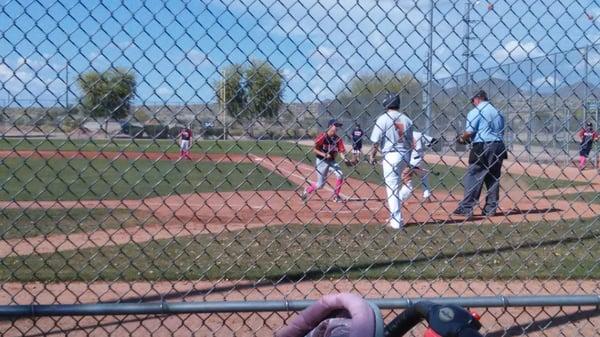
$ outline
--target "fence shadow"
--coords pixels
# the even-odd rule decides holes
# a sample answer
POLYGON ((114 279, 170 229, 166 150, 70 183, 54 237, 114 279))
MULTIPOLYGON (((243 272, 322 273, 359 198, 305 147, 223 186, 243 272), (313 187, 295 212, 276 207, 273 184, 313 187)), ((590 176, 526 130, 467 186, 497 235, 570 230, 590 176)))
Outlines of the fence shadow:
POLYGON ((600 316, 600 310, 596 309, 589 309, 591 310, 581 311, 571 314, 566 314, 561 316, 557 316, 541 320, 535 320, 529 323, 508 327, 510 328, 488 332, 485 337, 502 337, 523 336, 535 332, 540 332, 552 328, 600 316))

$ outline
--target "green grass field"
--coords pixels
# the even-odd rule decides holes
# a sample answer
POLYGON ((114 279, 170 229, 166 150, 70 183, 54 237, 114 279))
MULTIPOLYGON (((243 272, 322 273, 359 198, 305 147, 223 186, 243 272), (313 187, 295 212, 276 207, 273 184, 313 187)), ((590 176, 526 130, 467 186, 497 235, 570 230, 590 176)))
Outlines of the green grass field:
POLYGON ((254 164, 219 163, 182 161, 178 162, 165 160, 155 161, 148 160, 66 159, 41 159, 5 158, 0 165, 0 200, 68 200, 91 199, 138 199, 160 195, 180 194, 196 192, 205 192, 247 190, 294 190, 297 186, 288 180, 272 172, 254 164))
MULTIPOLYGON (((74 151, 78 150, 85 151, 123 151, 146 152, 169 152, 174 153, 179 152, 179 145, 173 140, 150 140, 146 139, 120 140, 57 140, 10 138, 1 138, 0 143, 0 150, 55 150, 74 151)), ((193 142, 191 153, 227 153, 265 155, 283 156, 296 160, 306 160, 311 161, 313 157, 310 147, 296 144, 292 142, 263 140, 259 141, 202 140, 193 142)))
POLYGON ((4 209, 0 210, 0 238, 5 240, 9 239, 54 234, 67 234, 79 232, 88 232, 99 230, 122 228, 138 225, 142 225, 148 222, 156 222, 157 220, 152 214, 139 211, 134 211, 123 209, 86 209, 77 208, 73 209, 4 209))
POLYGON ((368 226, 358 225, 334 226, 291 225, 191 237, 47 254, 4 258, 0 264, 0 281, 42 281, 141 280, 253 279, 272 280, 316 280, 345 276, 352 279, 368 278, 373 279, 467 278, 488 279, 573 278, 600 278, 600 256, 598 220, 572 222, 504 224, 500 225, 425 225, 408 227, 406 232, 393 231, 383 226, 368 226))
MULTIPOLYGON (((0 166, 0 200, 56 200, 140 198, 177 193, 248 190, 291 190, 297 187, 284 178, 255 165, 222 163, 218 164, 181 162, 140 160, 136 161, 96 159, 92 160, 80 159, 65 160, 59 159, 29 159, 9 158, 3 160, 0 166)), ((137 140, 89 141, 1 139, 0 148, 10 150, 14 149, 63 150, 115 151, 124 150, 133 151, 174 152, 179 150, 174 142, 169 140, 137 140)), ((193 152, 232 153, 287 156, 312 166, 313 160, 310 148, 289 142, 265 141, 198 141, 194 146, 193 152)), ((465 170, 461 168, 436 165, 431 168, 441 175, 430 175, 432 189, 460 193, 465 170)), ((538 189, 572 186, 574 182, 505 174, 502 181, 503 188, 538 189)), ((358 167, 343 169, 352 177, 383 185, 381 165, 372 166, 362 162, 358 167)))
MULTIPOLYGON (((149 140, 145 139, 121 140, 96 140, 92 141, 74 140, 14 139, 8 138, 0 139, 0 150, 54 150, 119 151, 160 152, 179 152, 179 146, 172 140, 149 140)), ((259 141, 207 140, 195 141, 192 149, 192 153, 228 153, 282 156, 311 165, 314 161, 314 156, 310 147, 286 141, 279 141, 263 140, 259 141)), ((544 189, 573 186, 582 184, 575 182, 542 178, 537 178, 525 175, 519 175, 503 174, 503 186, 515 186, 526 189, 544 189)), ((461 182, 465 169, 436 164, 432 169, 441 173, 439 177, 432 176, 432 186, 436 189, 462 191, 461 182)), ((362 163, 353 169, 345 169, 352 177, 365 180, 379 184, 383 183, 381 165, 370 166, 366 163, 362 163)))

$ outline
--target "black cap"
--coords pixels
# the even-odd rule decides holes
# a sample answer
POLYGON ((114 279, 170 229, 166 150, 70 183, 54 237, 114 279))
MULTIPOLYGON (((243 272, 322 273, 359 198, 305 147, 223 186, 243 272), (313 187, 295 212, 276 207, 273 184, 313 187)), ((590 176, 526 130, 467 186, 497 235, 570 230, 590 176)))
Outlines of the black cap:
POLYGON ((383 99, 383 104, 384 108, 389 109, 399 109, 400 105, 400 96, 397 94, 388 94, 384 100, 383 99))
POLYGON ((328 123, 328 127, 329 127, 333 125, 337 126, 335 127, 339 127, 343 126, 343 124, 338 122, 336 119, 330 119, 328 123))
POLYGON ((484 90, 480 90, 471 98, 471 102, 473 102, 475 98, 478 98, 484 101, 488 101, 488 97, 486 92, 484 90))

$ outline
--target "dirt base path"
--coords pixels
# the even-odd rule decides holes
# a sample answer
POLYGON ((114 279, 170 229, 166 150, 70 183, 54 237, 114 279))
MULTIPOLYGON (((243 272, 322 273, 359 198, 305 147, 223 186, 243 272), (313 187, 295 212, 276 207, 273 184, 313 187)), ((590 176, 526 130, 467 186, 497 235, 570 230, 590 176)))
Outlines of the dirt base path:
MULTIPOLYGON (((153 240, 238 230, 247 228, 294 223, 335 224, 381 224, 387 222, 388 216, 385 199, 385 189, 379 185, 352 178, 348 178, 342 189, 342 196, 349 200, 339 204, 331 200, 334 181, 330 178, 329 185, 318 192, 306 203, 301 200, 297 191, 256 191, 222 192, 177 195, 136 200, 33 201, 0 202, 1 208, 37 208, 41 209, 58 208, 122 208, 150 212, 157 218, 168 219, 162 223, 148 223, 143 226, 90 232, 39 236, 0 241, 0 257, 70 250, 101 246, 120 245, 132 242, 138 243, 153 240)), ((494 223, 532 221, 552 221, 591 217, 600 212, 600 205, 580 202, 575 203, 547 198, 562 192, 599 190, 596 178, 573 170, 560 170, 552 165, 524 167, 507 162, 513 173, 526 174, 539 174, 544 177, 580 180, 585 179, 591 184, 582 188, 576 187, 551 191, 518 191, 511 189, 502 200, 499 215, 492 217, 475 217, 472 222, 481 223, 494 223)), ((288 179, 301 187, 306 185, 314 173, 314 167, 281 157, 263 157, 254 155, 224 154, 194 154, 192 159, 196 161, 239 162, 255 163, 288 179)), ((456 208, 459 197, 436 191, 433 202, 424 203, 414 198, 404 204, 407 225, 464 223, 464 218, 449 215, 456 208)), ((160 153, 66 151, 61 152, 47 151, 0 151, 0 156, 9 157, 61 158, 68 159, 82 158, 176 160, 178 154, 160 153)), ((466 166, 460 157, 438 157, 428 155, 427 160, 431 163, 442 162, 447 165, 466 166)))

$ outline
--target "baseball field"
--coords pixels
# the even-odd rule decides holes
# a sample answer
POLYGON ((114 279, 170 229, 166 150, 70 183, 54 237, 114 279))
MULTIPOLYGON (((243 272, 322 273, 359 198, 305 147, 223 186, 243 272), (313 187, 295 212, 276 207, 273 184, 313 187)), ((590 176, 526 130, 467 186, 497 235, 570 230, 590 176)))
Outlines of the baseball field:
POLYGON ((1 280, 19 282, 180 280, 259 279, 282 280, 303 280, 336 277, 388 279, 453 278, 513 279, 518 278, 596 278, 600 276, 596 243, 596 213, 600 208, 596 185, 585 182, 585 177, 554 176, 550 170, 544 170, 545 175, 534 175, 509 168, 503 179, 502 213, 490 218, 477 217, 469 223, 449 215, 461 196, 464 165, 459 158, 428 158, 436 175, 431 177, 436 200, 422 204, 418 194, 405 205, 405 215, 409 218, 407 231, 397 232, 384 226, 387 214, 384 202, 380 167, 365 163, 345 170, 349 178, 342 191, 349 201, 339 204, 330 200, 331 191, 324 190, 304 204, 296 193, 312 176, 310 148, 291 143, 202 141, 192 147, 193 161, 177 160, 176 146, 171 142, 109 142, 82 143, 58 141, 5 140, 2 144, 0 234, 1 280), (523 255, 540 255, 545 259, 523 259, 523 255))
MULTIPOLYGON (((506 161, 502 182, 500 213, 492 217, 476 217, 469 221, 449 215, 462 196, 462 179, 466 166, 462 155, 428 155, 426 159, 435 175, 430 176, 435 198, 429 202, 420 201, 420 190, 403 206, 408 227, 402 232, 385 226, 388 216, 380 166, 363 163, 344 170, 347 178, 341 193, 348 201, 338 204, 331 199, 332 185, 321 190, 305 203, 297 193, 314 177, 311 148, 290 142, 252 141, 197 141, 192 148, 192 160, 179 160, 178 147, 172 141, 81 141, 8 139, 0 141, 0 278, 4 285, 0 304, 27 304, 34 294, 36 303, 94 303, 100 301, 206 300, 293 299, 317 298, 330 291, 353 291, 385 293, 396 296, 483 296, 506 292, 513 294, 559 294, 596 286, 594 280, 600 277, 597 214, 600 210, 599 183, 594 171, 580 172, 574 169, 506 161)), ((162 317, 125 322, 107 316, 102 323, 91 320, 36 321, 35 326, 59 333, 112 326, 127 330, 141 324, 157 324, 177 333, 179 324, 162 317)), ((251 330, 257 335, 269 335, 281 322, 277 317, 248 314, 223 318, 208 316, 199 325, 216 327, 209 335, 229 335, 220 327, 241 324, 267 324, 251 330)), ((491 308, 483 318, 491 328, 501 329, 510 312, 495 313, 491 308)), ((4 323, 9 335, 18 335, 31 321, 4 323)), ((537 317, 551 317, 551 313, 538 312, 537 317)))

